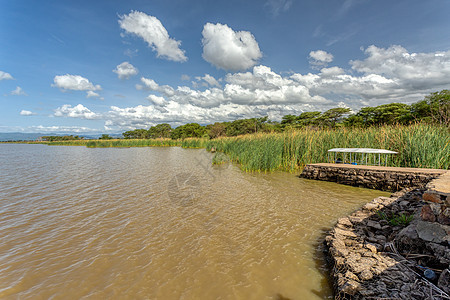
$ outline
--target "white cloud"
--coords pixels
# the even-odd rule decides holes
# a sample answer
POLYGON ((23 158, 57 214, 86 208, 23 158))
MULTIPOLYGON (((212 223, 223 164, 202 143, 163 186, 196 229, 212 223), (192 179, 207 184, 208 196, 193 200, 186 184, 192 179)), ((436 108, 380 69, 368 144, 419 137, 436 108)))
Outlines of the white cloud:
POLYGON ((87 91, 87 96, 85 97, 90 98, 100 98, 100 95, 97 93, 93 91, 87 91))
POLYGON ((166 29, 157 18, 138 11, 133 11, 127 15, 118 16, 120 17, 119 23, 121 28, 125 30, 127 33, 134 34, 142 38, 153 50, 157 52, 157 57, 159 57, 174 61, 182 62, 186 61, 185 51, 180 49, 181 42, 175 40, 170 37, 166 29))
POLYGON ((236 32, 226 25, 223 25, 219 23, 216 24, 206 23, 202 32, 203 56, 205 60, 217 67, 226 70, 232 70, 234 71, 247 69, 255 65, 262 56, 259 46, 253 35, 247 31, 240 31, 236 32))
POLYGON ((30 116, 35 115, 37 114, 27 110, 21 110, 20 113, 20 115, 25 116, 30 116))
POLYGON ((54 77, 54 84, 52 84, 52 87, 58 87, 62 91, 72 90, 79 91, 87 91, 87 98, 94 97, 99 97, 98 93, 92 91, 97 91, 102 89, 100 85, 95 85, 91 83, 88 79, 83 77, 79 75, 73 75, 67 74, 65 75, 59 75, 54 77))
POLYGON ((197 81, 202 82, 202 85, 207 87, 209 86, 213 86, 220 87, 220 85, 218 81, 215 78, 208 74, 204 74, 206 75, 202 77, 199 76, 195 77, 197 81))
POLYGON ((150 101, 155 105, 159 106, 163 106, 166 102, 164 98, 159 96, 154 95, 150 95, 146 98, 150 101))
MULTIPOLYGON (((403 47, 395 46, 385 49, 372 46, 365 51, 366 59, 349 62, 353 69, 347 70, 336 66, 324 67, 313 73, 278 73, 264 65, 254 66, 250 71, 225 74, 219 86, 212 81, 200 89, 184 86, 170 86, 161 84, 150 78, 141 77, 140 90, 151 91, 151 95, 145 95, 152 104, 121 108, 114 105, 107 113, 95 114, 81 106, 77 113, 71 113, 77 117, 85 117, 85 113, 94 114, 96 118, 105 120, 105 126, 112 130, 125 130, 148 127, 160 123, 170 123, 173 127, 190 122, 197 122, 202 124, 268 115, 271 119, 280 120, 281 116, 315 110, 324 111, 333 107, 349 107, 354 110, 367 105, 373 106, 391 102, 411 102, 420 100, 427 94, 450 86, 450 52, 418 53, 408 53, 403 47)), ((67 117, 74 108, 69 105, 59 114, 67 117)), ((196 77, 195 83, 206 83, 206 75, 196 77)), ((326 56, 319 56, 322 60, 326 60, 326 56)))
POLYGON ((333 61, 333 55, 322 50, 319 50, 315 51, 311 51, 309 54, 309 60, 311 65, 316 66, 325 66, 333 61))
POLYGON ((0 71, 0 81, 3 80, 12 80, 14 79, 10 74, 3 71, 0 71))
POLYGON ((27 92, 26 94, 25 91, 19 86, 17 86, 15 90, 11 91, 11 93, 9 94, 18 96, 20 95, 27 96, 27 92))
POLYGON ((92 91, 101 90, 101 86, 92 84, 89 80, 79 75, 73 75, 68 74, 64 75, 59 75, 54 77, 54 84, 52 84, 53 87, 57 87, 63 90, 89 91, 92 91))
POLYGON ((118 76, 119 79, 129 79, 130 77, 138 74, 138 69, 128 62, 124 62, 120 64, 112 71, 119 75, 118 76))
POLYGON ((366 74, 376 74, 395 79, 397 83, 405 88, 416 89, 425 89, 435 87, 442 87, 449 84, 450 72, 450 51, 443 52, 421 53, 410 53, 403 47, 396 45, 386 48, 379 48, 373 45, 363 51, 368 57, 363 60, 350 61, 353 70, 366 74))
POLYGON ((100 117, 100 115, 93 112, 81 104, 79 104, 73 107, 68 104, 58 107, 55 111, 54 116, 61 117, 81 118, 82 119, 96 119, 100 117))

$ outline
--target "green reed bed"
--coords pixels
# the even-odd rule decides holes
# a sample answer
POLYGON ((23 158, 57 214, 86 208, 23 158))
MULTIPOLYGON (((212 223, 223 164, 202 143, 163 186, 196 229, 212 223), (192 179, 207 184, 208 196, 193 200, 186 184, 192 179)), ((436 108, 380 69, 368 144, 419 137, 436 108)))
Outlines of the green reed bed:
POLYGON ((87 142, 86 146, 89 148, 96 148, 117 147, 164 147, 177 146, 181 146, 181 141, 169 139, 118 139, 114 140, 91 140, 87 142))
POLYGON ((186 148, 206 148, 207 142, 208 144, 209 139, 205 138, 187 138, 183 140, 181 140, 181 147, 186 148))
POLYGON ((327 149, 341 147, 358 148, 378 148, 396 151, 400 153, 391 157, 389 161, 389 166, 408 167, 449 169, 450 165, 450 136, 448 128, 424 124, 417 124, 408 126, 402 125, 362 128, 315 129, 309 128, 301 130, 288 131, 281 133, 249 135, 229 138, 221 138, 209 141, 206 149, 214 148, 229 155, 230 159, 240 164, 245 171, 266 171, 283 170, 293 172, 298 170, 308 163, 318 163, 327 161, 327 149))

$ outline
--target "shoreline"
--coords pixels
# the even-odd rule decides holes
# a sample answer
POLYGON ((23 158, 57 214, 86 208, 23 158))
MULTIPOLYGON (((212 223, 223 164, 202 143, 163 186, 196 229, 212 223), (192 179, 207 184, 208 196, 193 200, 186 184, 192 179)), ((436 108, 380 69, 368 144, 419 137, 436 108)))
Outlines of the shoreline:
MULTIPOLYGON (((324 242, 324 253, 328 266, 329 277, 333 286, 336 299, 370 299, 387 298, 410 299, 426 299, 432 294, 435 299, 446 299, 450 293, 450 221, 448 217, 450 196, 449 187, 450 171, 444 170, 429 170, 433 172, 440 171, 441 174, 432 178, 426 176, 420 182, 411 177, 408 186, 395 185, 402 190, 396 191, 389 197, 378 197, 347 216, 340 218, 326 236, 324 242)), ((348 175, 360 177, 358 183, 364 182, 361 174, 357 174, 353 165, 346 174, 340 169, 341 183, 338 176, 325 176, 316 170, 315 178, 311 177, 314 168, 319 169, 328 168, 328 175, 331 169, 336 172, 335 166, 328 164, 317 164, 313 167, 307 166, 302 174, 303 177, 353 185, 348 175)), ((373 184, 375 179, 385 182, 381 177, 373 177, 373 172, 376 167, 369 167, 370 171, 366 176, 371 176, 367 182, 373 184)), ((376 185, 372 187, 394 187, 391 185, 376 185)))

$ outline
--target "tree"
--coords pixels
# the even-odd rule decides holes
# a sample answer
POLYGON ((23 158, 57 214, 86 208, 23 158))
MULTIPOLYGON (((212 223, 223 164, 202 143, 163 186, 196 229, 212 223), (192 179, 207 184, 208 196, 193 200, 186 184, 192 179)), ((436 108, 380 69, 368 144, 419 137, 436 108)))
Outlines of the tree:
POLYGON ((106 140, 113 139, 110 135, 106 134, 102 134, 101 138, 100 136, 99 139, 106 140))
POLYGON ((162 123, 155 126, 150 127, 149 131, 148 129, 148 134, 149 138, 169 138, 171 133, 172 129, 170 125, 166 123, 162 123))
POLYGON ((425 100, 430 107, 431 117, 433 121, 437 123, 449 125, 450 123, 450 90, 441 90, 443 91, 433 93, 426 97, 425 96, 425 100))
POLYGON ((207 130, 208 130, 208 134, 211 139, 217 138, 226 135, 226 131, 227 127, 226 123, 221 123, 217 122, 213 124, 206 126, 207 130))
POLYGON ((123 135, 125 139, 148 139, 149 137, 149 135, 148 130, 142 129, 134 129, 136 130, 128 131, 127 131, 121 134, 123 135))
POLYGON ((321 114, 322 113, 317 111, 313 111, 311 112, 304 112, 299 115, 297 119, 300 127, 308 126, 317 124, 319 118, 321 114))
POLYGON ((321 121, 323 125, 327 125, 331 127, 335 127, 337 122, 341 120, 342 116, 349 113, 352 110, 349 108, 332 108, 323 113, 320 117, 320 121, 321 121))
POLYGON ((283 115, 281 122, 281 126, 283 129, 291 127, 297 127, 299 123, 298 121, 298 117, 294 115, 285 115, 284 117, 283 115))
POLYGON ((202 137, 206 132, 206 128, 202 126, 197 123, 189 123, 184 125, 183 125, 176 128, 171 132, 171 138, 174 139, 182 139, 190 137, 202 137))

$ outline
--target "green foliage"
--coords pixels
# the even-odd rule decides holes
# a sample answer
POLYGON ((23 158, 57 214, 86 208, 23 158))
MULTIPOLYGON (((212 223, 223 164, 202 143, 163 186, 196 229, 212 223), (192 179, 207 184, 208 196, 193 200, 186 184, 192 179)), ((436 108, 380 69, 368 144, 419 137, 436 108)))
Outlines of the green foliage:
POLYGON ((171 133, 172 129, 170 125, 166 123, 162 123, 155 126, 150 127, 150 128, 148 131, 148 138, 154 139, 161 138, 170 138, 171 133))
POLYGON ((149 133, 147 130, 143 129, 134 129, 136 130, 128 131, 127 131, 121 134, 123 135, 125 139, 148 139, 149 137, 149 133))
POLYGON ((101 138, 100 136, 99 139, 104 140, 108 140, 113 139, 110 135, 106 134, 102 134, 101 138))
POLYGON ((447 127, 427 124, 414 124, 409 126, 399 125, 387 125, 379 127, 360 128, 318 129, 307 127, 300 130, 288 130, 282 133, 256 134, 233 137, 222 137, 207 142, 207 149, 213 148, 226 154, 234 161, 240 163, 243 169, 250 171, 263 171, 284 170, 293 172, 298 170, 308 163, 315 163, 326 162, 328 149, 338 147, 348 147, 377 148, 393 150, 400 153, 392 157, 391 166, 406 167, 449 169, 450 165, 450 136, 447 127))
POLYGON ((80 140, 84 139, 83 137, 79 137, 77 134, 76 136, 70 135, 65 135, 63 136, 43 136, 41 137, 43 141, 50 141, 48 142, 61 141, 78 140, 80 140))
POLYGON ((172 139, 183 139, 191 137, 195 137, 199 138, 203 136, 206 132, 206 128, 202 126, 197 123, 189 123, 184 125, 183 125, 176 128, 172 131, 171 136, 172 139))
POLYGON ((218 165, 223 164, 229 161, 229 157, 225 154, 221 152, 216 152, 213 157, 212 162, 212 164, 218 165))
POLYGON ((407 226, 413 220, 414 216, 401 213, 399 214, 386 214, 385 212, 381 211, 377 211, 377 215, 380 220, 384 220, 388 221, 391 225, 396 226, 407 226))

